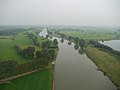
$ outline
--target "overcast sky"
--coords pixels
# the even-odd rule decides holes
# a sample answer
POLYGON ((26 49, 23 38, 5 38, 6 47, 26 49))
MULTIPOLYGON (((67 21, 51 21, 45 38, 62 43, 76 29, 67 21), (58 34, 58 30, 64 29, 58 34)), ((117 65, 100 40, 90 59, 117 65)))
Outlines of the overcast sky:
POLYGON ((120 26, 120 0, 0 0, 0 25, 73 25, 92 26, 120 26))

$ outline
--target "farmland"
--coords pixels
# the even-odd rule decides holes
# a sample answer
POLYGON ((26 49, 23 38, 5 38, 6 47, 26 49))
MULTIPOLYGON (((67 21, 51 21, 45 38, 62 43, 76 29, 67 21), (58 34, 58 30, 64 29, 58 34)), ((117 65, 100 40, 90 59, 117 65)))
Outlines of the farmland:
MULTIPOLYGON (((41 47, 39 47, 34 45, 33 46, 31 42, 33 41, 25 36, 27 35, 23 34, 27 32, 25 31, 23 32, 21 32, 14 36, 0 36, 0 61, 12 60, 16 61, 20 64, 22 64, 28 61, 29 60, 23 57, 18 54, 14 47, 15 45, 19 45, 21 48, 25 48, 29 46, 35 47, 36 52, 37 50, 41 50, 41 47)), ((46 41, 47 39, 41 37, 37 35, 38 41, 39 42, 41 43, 46 41)), ((35 31, 31 30, 33 31, 30 30, 31 33, 35 33, 35 31)))
POLYGON ((88 40, 92 39, 93 40, 98 40, 96 41, 101 40, 108 40, 119 39, 120 37, 120 31, 117 30, 119 29, 114 28, 110 29, 112 28, 96 28, 98 27, 94 28, 96 27, 90 28, 91 27, 88 27, 84 28, 74 28, 76 29, 68 28, 59 29, 56 31, 60 31, 59 32, 68 36, 79 37, 77 38, 88 40))
POLYGON ((24 29, 18 32, 15 28, 15 30, 11 30, 11 33, 9 30, 2 30, 0 33, 1 34, 0 39, 0 77, 1 81, 0 82, 5 79, 6 81, 8 77, 13 79, 9 81, 7 81, 11 83, 1 84, 0 85, 0 90, 40 90, 51 90, 52 86, 52 73, 53 73, 51 65, 51 61, 54 61, 58 51, 57 44, 56 47, 53 42, 45 38, 39 36, 39 34, 40 30, 24 29), (25 74, 24 76, 14 79, 12 77, 18 76, 23 74, 23 73, 25 74), (28 73, 33 71, 35 70, 39 70, 29 75, 27 75, 24 73, 28 73), (51 43, 53 45, 55 46, 55 47, 54 47, 50 48, 51 43), (8 33, 10 32, 10 34, 8 33), (43 46, 44 44, 44 48, 43 46), (48 46, 49 44, 49 48, 48 46))
POLYGON ((10 81, 8 82, 10 83, 5 84, 1 84, 0 86, 0 90, 51 90, 51 78, 52 80, 51 75, 52 75, 51 72, 51 68, 47 68, 49 69, 46 69, 33 73, 29 75, 24 76, 16 79, 14 79, 10 81))

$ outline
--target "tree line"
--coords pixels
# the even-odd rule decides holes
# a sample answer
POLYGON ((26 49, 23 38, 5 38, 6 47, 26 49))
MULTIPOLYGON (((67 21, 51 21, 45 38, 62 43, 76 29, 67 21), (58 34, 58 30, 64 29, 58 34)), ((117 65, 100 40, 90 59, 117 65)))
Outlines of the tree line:
POLYGON ((35 47, 29 47, 22 49, 17 45, 15 45, 15 48, 20 55, 26 58, 32 59, 33 58, 34 58, 35 47))
POLYGON ((95 47, 100 49, 101 50, 102 50, 106 52, 111 52, 112 54, 120 56, 120 52, 115 50, 108 46, 103 44, 101 44, 97 41, 91 40, 90 39, 89 44, 91 44, 95 47))
POLYGON ((33 61, 22 64, 17 64, 17 62, 12 60, 10 60, 6 61, 0 62, 0 79, 2 79, 14 76, 24 73, 32 71, 38 69, 38 70, 46 67, 50 64, 49 63, 47 60, 33 60, 33 61))
POLYGON ((64 34, 60 33, 57 31, 56 30, 55 34, 60 35, 61 39, 62 37, 61 42, 65 41, 63 40, 66 39, 70 41, 69 43, 69 45, 71 41, 75 43, 77 45, 75 46, 76 48, 80 46, 82 48, 86 45, 86 41, 85 40, 81 38, 81 39, 76 37, 68 36, 67 36, 64 34))
POLYGON ((17 33, 24 31, 26 30, 22 28, 14 28, 16 29, 12 29, 0 30, 0 36, 8 36, 13 35, 13 36, 17 35, 17 33))

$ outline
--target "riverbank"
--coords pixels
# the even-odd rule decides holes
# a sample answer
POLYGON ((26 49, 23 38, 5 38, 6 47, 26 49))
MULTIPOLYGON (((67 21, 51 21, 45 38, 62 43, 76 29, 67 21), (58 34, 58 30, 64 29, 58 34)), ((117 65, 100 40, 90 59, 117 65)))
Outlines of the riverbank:
POLYGON ((87 56, 98 66, 99 70, 103 72, 105 76, 106 74, 116 86, 117 86, 118 90, 120 89, 120 71, 119 73, 120 69, 120 62, 117 57, 116 59, 114 55, 111 55, 105 52, 98 49, 99 48, 90 47, 92 46, 87 46, 85 49, 87 56))

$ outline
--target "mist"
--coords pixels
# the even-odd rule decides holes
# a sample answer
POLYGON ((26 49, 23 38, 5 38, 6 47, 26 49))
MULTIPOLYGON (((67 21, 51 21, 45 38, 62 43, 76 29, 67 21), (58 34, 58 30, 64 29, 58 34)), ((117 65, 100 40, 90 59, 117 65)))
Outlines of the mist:
POLYGON ((120 26, 120 0, 0 0, 0 25, 73 25, 90 26, 120 26))

